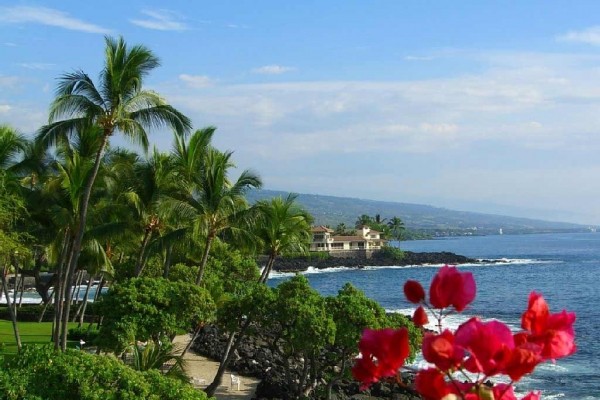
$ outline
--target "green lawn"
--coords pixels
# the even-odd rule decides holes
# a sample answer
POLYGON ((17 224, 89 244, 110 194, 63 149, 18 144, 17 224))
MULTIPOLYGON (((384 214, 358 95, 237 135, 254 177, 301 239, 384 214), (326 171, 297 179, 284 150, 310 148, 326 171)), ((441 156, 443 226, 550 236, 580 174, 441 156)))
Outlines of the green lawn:
MULTIPOLYGON (((19 322, 18 326, 20 333, 21 340, 23 344, 37 344, 46 345, 51 343, 51 336, 52 322, 46 322, 38 323, 36 322, 19 322)), ((6 320, 0 320, 0 342, 3 346, 0 345, 0 354, 16 354, 16 343, 11 322, 6 320)), ((74 342, 70 342, 68 347, 74 347, 78 344, 74 342)), ((70 323, 69 327, 76 327, 78 323, 70 323)))

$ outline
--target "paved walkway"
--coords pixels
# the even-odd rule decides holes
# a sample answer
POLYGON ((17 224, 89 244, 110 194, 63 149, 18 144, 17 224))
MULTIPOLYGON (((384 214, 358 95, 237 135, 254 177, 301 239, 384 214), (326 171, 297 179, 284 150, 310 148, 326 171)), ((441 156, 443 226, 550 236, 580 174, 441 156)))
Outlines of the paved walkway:
MULTIPOLYGON (((193 379, 193 383, 201 390, 210 384, 217 372, 219 363, 197 354, 190 350, 185 355, 186 366, 185 370, 188 376, 193 379)), ((253 398, 259 380, 253 377, 239 376, 240 380, 240 390, 237 390, 237 385, 231 385, 231 372, 227 370, 222 379, 222 383, 216 391, 215 396, 218 400, 249 400, 253 398)), ((180 335, 175 338, 173 343, 182 349, 188 344, 191 339, 191 335, 180 335)))

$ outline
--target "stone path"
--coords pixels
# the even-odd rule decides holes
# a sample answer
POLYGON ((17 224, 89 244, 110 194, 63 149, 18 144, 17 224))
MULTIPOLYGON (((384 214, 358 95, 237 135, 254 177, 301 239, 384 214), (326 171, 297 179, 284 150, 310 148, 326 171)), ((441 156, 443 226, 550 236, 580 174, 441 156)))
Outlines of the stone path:
MULTIPOLYGON (((204 388, 211 383, 218 369, 219 363, 195 353, 190 349, 185 356, 186 366, 185 370, 188 376, 193 379, 192 383, 200 389, 204 388)), ((235 375, 240 377, 240 391, 237 390, 237 385, 231 385, 231 372, 227 370, 223 377, 222 383, 216 391, 215 396, 218 400, 249 400, 253 398, 257 386, 259 382, 257 378, 235 375)), ((188 344, 191 339, 191 335, 180 335, 175 338, 173 342, 176 346, 182 349, 188 344)))

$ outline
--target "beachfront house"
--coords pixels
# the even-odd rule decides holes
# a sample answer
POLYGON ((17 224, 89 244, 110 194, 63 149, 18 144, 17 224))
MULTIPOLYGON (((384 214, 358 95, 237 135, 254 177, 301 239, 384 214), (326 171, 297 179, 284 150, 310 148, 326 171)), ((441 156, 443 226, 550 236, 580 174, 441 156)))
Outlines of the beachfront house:
POLYGON ((333 230, 324 226, 317 226, 312 228, 312 242, 310 246, 310 251, 327 251, 331 253, 345 251, 378 250, 385 244, 385 240, 381 238, 381 233, 375 230, 371 230, 368 226, 364 226, 356 230, 355 235, 349 236, 335 235, 333 230))

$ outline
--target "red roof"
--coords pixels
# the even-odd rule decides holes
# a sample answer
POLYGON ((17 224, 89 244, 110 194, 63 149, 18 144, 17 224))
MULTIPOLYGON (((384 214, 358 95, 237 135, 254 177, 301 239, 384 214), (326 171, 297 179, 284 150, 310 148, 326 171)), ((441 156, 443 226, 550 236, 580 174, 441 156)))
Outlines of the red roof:
POLYGON ((330 233, 334 232, 333 230, 324 226, 315 226, 317 227, 312 227, 311 231, 314 233, 321 233, 325 232, 330 233))

